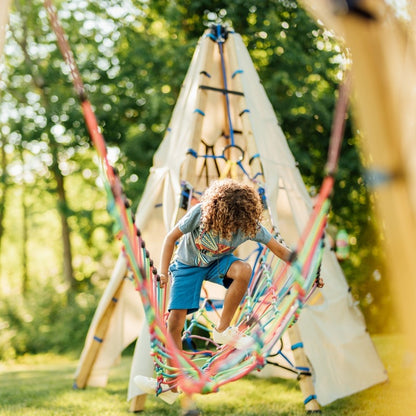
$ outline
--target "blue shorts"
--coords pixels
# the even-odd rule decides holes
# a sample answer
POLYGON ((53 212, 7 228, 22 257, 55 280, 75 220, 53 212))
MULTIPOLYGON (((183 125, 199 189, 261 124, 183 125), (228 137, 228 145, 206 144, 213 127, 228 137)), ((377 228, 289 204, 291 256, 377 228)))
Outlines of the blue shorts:
POLYGON ((194 266, 187 265, 178 261, 173 262, 169 268, 172 278, 172 283, 168 308, 169 311, 173 309, 187 309, 188 313, 193 313, 199 309, 200 295, 203 282, 205 280, 222 285, 227 288, 231 285, 233 279, 225 277, 232 263, 241 259, 231 254, 216 260, 210 265, 206 267, 194 266))

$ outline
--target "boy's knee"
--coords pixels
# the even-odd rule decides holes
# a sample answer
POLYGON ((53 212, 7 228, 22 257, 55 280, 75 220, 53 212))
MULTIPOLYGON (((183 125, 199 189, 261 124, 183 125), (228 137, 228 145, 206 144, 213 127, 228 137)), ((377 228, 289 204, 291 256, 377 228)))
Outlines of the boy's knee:
POLYGON ((246 279, 250 279, 252 272, 252 268, 250 264, 246 263, 242 263, 242 274, 246 279))
POLYGON ((244 281, 249 281, 251 277, 252 271, 251 265, 242 261, 234 262, 230 269, 230 274, 227 273, 228 277, 229 277, 235 280, 240 279, 244 281))

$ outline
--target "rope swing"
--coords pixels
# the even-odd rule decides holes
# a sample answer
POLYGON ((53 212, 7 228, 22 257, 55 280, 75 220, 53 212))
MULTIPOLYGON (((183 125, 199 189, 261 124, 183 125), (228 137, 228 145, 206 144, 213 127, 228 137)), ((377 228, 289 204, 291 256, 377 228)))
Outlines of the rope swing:
MULTIPOLYGON (((286 329, 296 321, 302 308, 316 289, 323 254, 325 230, 334 180, 342 139, 344 122, 348 96, 347 86, 342 87, 336 110, 336 114, 327 165, 327 172, 315 205, 305 229, 296 246, 295 254, 289 263, 283 262, 267 249, 260 246, 252 253, 255 257, 252 277, 247 294, 234 319, 239 331, 250 336, 253 340, 246 350, 238 350, 229 345, 218 346, 211 339, 210 334, 213 327, 212 314, 217 315, 222 303, 213 301, 205 295, 199 310, 193 314, 184 331, 183 339, 190 348, 183 351, 178 349, 166 329, 166 289, 159 286, 157 271, 134 220, 131 210, 123 191, 120 179, 108 160, 105 140, 99 130, 98 124, 85 90, 78 68, 51 0, 45 0, 45 5, 63 57, 70 70, 75 89, 80 101, 88 131, 99 157, 101 171, 108 201, 108 209, 115 222, 115 234, 121 242, 128 269, 143 304, 150 330, 151 348, 157 380, 156 394, 176 386, 187 395, 198 393, 206 394, 218 391, 224 384, 237 380, 251 372, 263 368, 276 349, 286 329)), ((188 151, 193 157, 220 158, 225 161, 225 168, 221 171, 217 168, 219 177, 237 177, 238 168, 255 184, 257 175, 251 179, 241 162, 244 158, 244 150, 235 143, 228 96, 236 92, 228 90, 223 52, 223 45, 227 34, 220 25, 209 35, 219 46, 224 83, 222 91, 226 105, 229 143, 219 156, 215 156, 213 148, 206 145, 211 154, 200 155, 192 149, 188 151), (226 151, 233 149, 238 157, 226 156, 226 151)), ((187 188, 188 199, 197 195, 191 188, 187 188)), ((300 368, 294 371, 304 372, 309 370, 300 368)))

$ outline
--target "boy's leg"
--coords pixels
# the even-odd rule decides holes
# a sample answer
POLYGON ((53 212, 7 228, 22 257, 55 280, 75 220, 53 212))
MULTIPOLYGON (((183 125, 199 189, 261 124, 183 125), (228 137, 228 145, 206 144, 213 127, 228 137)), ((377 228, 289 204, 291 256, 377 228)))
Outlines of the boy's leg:
POLYGON ((182 333, 186 319, 187 311, 186 309, 172 309, 169 314, 167 325, 168 331, 172 337, 178 349, 182 350, 182 333))
MULTIPOLYGON (((180 350, 182 350, 182 333, 186 319, 187 311, 186 309, 172 309, 169 313, 167 324, 168 331, 175 343, 176 347, 180 350)), ((172 367, 174 366, 173 362, 169 358, 168 365, 172 367)), ((173 387, 172 389, 173 393, 178 391, 176 387, 173 387)))
MULTIPOLYGON (((185 321, 187 312, 187 310, 175 309, 170 311, 168 319, 168 331, 172 337, 178 349, 182 349, 181 336, 185 321)), ((154 378, 139 375, 134 378, 136 384, 143 392, 150 393, 154 392, 159 382, 154 378)), ((171 382, 168 383, 162 383, 162 393, 158 396, 163 400, 169 404, 172 404, 177 398, 179 394, 177 386, 170 388, 171 382)), ((168 359, 168 366, 173 367, 174 365, 171 359, 168 359)))
POLYGON ((224 305, 223 310, 219 324, 216 329, 218 332, 222 332, 229 327, 232 319, 241 301, 247 290, 250 281, 252 270, 250 265, 238 259, 237 261, 233 262, 228 270, 226 277, 227 277, 233 280, 226 293, 224 300, 224 305))

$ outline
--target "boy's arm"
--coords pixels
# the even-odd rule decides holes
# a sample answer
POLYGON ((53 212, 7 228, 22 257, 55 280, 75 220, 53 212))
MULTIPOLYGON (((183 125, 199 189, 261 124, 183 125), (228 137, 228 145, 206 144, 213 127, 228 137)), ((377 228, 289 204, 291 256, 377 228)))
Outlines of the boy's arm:
POLYGON ((174 250, 176 241, 183 235, 178 226, 175 226, 166 236, 163 242, 162 246, 160 262, 160 286, 164 288, 168 281, 168 270, 169 266, 174 250))
POLYGON ((286 262, 292 260, 292 253, 293 253, 290 249, 278 242, 275 238, 271 238, 271 240, 266 245, 274 254, 286 262))
MULTIPOLYGON (((269 243, 265 245, 277 256, 283 260, 287 262, 292 262, 294 261, 296 257, 296 253, 280 243, 272 237, 269 243)), ((316 279, 316 284, 318 288, 322 288, 324 285, 323 279, 319 276, 319 272, 318 275, 316 279)))

